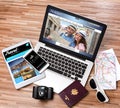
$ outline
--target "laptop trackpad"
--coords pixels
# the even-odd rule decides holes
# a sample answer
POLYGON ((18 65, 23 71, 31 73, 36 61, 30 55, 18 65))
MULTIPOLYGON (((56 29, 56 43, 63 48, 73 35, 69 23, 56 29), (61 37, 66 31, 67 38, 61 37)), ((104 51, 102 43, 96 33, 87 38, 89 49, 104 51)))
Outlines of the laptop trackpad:
POLYGON ((45 78, 38 81, 33 84, 36 84, 40 86, 54 87, 52 88, 54 88, 54 92, 59 93, 74 81, 74 80, 68 78, 63 76, 64 75, 60 75, 52 71, 47 69, 45 72, 46 76, 45 78))

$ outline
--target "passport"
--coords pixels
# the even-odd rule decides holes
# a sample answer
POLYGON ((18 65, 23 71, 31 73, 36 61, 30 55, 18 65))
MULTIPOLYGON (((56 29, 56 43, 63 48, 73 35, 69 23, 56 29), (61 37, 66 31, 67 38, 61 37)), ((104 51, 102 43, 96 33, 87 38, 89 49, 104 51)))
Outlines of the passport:
POLYGON ((88 94, 88 92, 85 88, 85 86, 84 88, 78 80, 75 80, 74 82, 67 87, 62 91, 59 93, 59 95, 66 104, 70 107, 71 107, 77 103, 84 97, 88 94))

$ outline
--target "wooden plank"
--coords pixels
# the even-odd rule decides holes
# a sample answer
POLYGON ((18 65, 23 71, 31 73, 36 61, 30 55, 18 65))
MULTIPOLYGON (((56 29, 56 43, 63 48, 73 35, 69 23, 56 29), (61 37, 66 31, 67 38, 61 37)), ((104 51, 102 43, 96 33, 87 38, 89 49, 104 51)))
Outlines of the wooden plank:
MULTIPOLYGON (((101 45, 100 50, 106 50, 110 48, 114 49, 116 54, 119 61, 120 63, 120 14, 120 0, 66 0, 58 0, 60 1, 54 0, 0 0, 0 51, 4 48, 21 41, 25 39, 30 39, 34 47, 38 40, 41 29, 42 24, 46 7, 49 4, 59 7, 86 17, 103 22, 103 23, 107 24, 108 27, 101 45)), ((51 101, 47 101, 47 102, 36 100, 32 98, 32 90, 33 84, 30 85, 19 90, 15 90, 10 76, 8 70, 4 61, 1 52, 0 55, 0 108, 28 108, 26 107, 33 108, 67 108, 66 104, 62 101, 58 94, 55 94, 55 98, 51 101)), ((88 83, 87 82, 86 88, 89 92, 89 94, 82 100, 77 104, 76 104, 74 108, 110 108, 119 108, 120 106, 119 101, 120 103, 120 82, 118 82, 117 85, 117 89, 112 91, 106 91, 107 94, 110 99, 110 102, 103 104, 98 102, 96 98, 96 91, 94 91, 90 88, 88 83)), ((91 73, 92 75, 94 72, 94 67, 91 73)))

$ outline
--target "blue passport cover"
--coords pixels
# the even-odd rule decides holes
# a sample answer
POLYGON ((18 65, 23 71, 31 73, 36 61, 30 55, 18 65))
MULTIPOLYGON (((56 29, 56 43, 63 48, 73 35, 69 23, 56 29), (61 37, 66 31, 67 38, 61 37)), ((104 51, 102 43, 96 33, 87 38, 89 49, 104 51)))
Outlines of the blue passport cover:
POLYGON ((62 91, 59 93, 60 96, 66 104, 70 107, 71 107, 77 103, 84 97, 88 94, 88 91, 84 88, 86 87, 83 87, 79 81, 75 80, 75 81, 62 91))

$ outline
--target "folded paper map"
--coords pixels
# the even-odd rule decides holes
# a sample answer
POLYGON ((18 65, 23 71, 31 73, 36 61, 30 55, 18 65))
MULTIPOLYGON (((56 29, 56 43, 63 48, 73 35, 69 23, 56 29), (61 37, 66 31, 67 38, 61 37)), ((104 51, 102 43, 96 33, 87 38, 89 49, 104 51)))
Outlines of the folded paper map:
POLYGON ((104 52, 99 52, 96 58, 95 63, 95 76, 98 80, 100 84, 103 88, 104 89, 110 90, 115 89, 116 89, 117 73, 117 66, 116 62, 117 62, 115 54, 113 50, 114 49, 109 49, 111 50, 102 51, 104 52))

